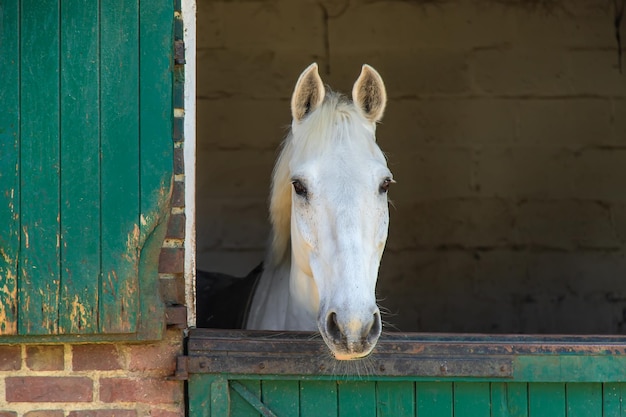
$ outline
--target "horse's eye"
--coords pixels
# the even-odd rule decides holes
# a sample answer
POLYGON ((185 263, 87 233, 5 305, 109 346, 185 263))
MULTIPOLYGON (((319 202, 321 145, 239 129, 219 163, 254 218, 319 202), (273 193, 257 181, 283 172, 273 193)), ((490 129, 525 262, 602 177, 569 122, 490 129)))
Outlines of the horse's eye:
POLYGON ((294 190, 296 194, 303 197, 307 197, 307 191, 306 187, 302 184, 302 182, 298 180, 294 180, 292 183, 294 190))
POLYGON ((388 189, 389 191, 390 184, 394 182, 393 179, 389 178, 385 178, 380 187, 380 193, 387 193, 388 189))

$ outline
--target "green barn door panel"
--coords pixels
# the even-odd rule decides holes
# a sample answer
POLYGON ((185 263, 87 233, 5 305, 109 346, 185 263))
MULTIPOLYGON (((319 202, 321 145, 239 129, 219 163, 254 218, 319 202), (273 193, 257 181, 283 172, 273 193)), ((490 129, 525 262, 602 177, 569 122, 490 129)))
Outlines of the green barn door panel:
MULTIPOLYGON (((149 2, 143 1, 139 3, 140 19, 140 119, 140 163, 141 189, 140 244, 146 252, 151 251, 155 258, 142 254, 140 265, 140 276, 156 276, 158 272, 158 253, 165 233, 164 229, 155 234, 155 227, 162 225, 167 213, 173 181, 173 145, 172 140, 173 120, 172 80, 173 68, 173 2, 169 0, 157 0, 149 2)), ((156 298, 150 302, 141 303, 141 318, 150 320, 164 316, 164 306, 156 298)), ((158 297, 158 280, 142 280, 142 291, 158 297)))
POLYGON ((3 103, 3 108, 0 112, 0 335, 13 335, 17 333, 17 285, 20 238, 19 216, 20 206, 19 171, 19 71, 20 68, 18 35, 19 31, 19 0, 7 0, 0 2, 0 66, 3 80, 0 84, 0 103, 3 103))
POLYGON ((417 415, 421 417, 452 417, 454 396, 453 393, 453 387, 451 382, 421 382, 416 384, 416 397, 417 415))
POLYGON ((337 383, 333 381, 302 381, 300 384, 300 399, 301 417, 316 417, 320 416, 337 417, 338 410, 337 383))
POLYGON ((491 395, 492 417, 528 417, 528 384, 524 383, 491 383, 491 395))
POLYGON ((3 69, 0 98, 4 106, 0 119, 0 333, 2 342, 18 342, 23 340, 73 340, 70 336, 79 335, 85 340, 157 339, 164 327, 164 307, 158 295, 158 258, 164 235, 172 182, 173 162, 172 125, 172 50, 173 2, 164 0, 120 0, 87 2, 76 0, 8 0, 0 3, 0 63, 3 69))
POLYGON ((98 2, 85 2, 81 0, 66 0, 61 3, 61 81, 60 115, 61 127, 61 172, 60 179, 61 201, 61 243, 61 293, 59 311, 59 333, 77 334, 94 333, 98 331, 98 290, 100 271, 100 220, 99 105, 98 2))
POLYGON ((60 94, 59 90, 60 8, 57 0, 22 0, 21 5, 21 116, 21 144, 20 186, 21 194, 21 239, 19 269, 19 314, 18 325, 20 334, 41 335, 58 333, 60 290, 60 206, 59 202, 60 178, 60 94))
POLYGON ((137 1, 119 0, 101 8, 101 28, 100 32, 101 52, 101 92, 100 96, 102 193, 101 197, 102 235, 102 275, 100 303, 100 331, 107 333, 136 332, 138 308, 136 302, 138 297, 139 221, 140 210, 139 141, 139 58, 136 47, 139 37, 139 13, 137 1), (121 247, 128 248, 122 256, 118 253, 121 247), (135 47, 119 47, 122 45, 132 45, 135 47))

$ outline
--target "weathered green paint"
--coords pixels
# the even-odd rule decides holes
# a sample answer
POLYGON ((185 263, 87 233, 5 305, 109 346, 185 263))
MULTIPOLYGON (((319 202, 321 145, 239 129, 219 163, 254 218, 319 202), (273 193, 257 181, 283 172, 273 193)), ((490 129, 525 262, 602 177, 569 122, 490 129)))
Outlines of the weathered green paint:
POLYGON ((491 384, 491 397, 492 417, 528 417, 528 385, 525 383, 499 383, 495 382, 491 384))
POLYGON ((300 417, 315 417, 319 416, 336 417, 338 412, 337 405, 337 384, 333 381, 300 381, 300 417))
POLYGON ((98 332, 98 291, 94 291, 94 284, 98 282, 100 270, 100 241, 99 237, 100 213, 99 109, 98 100, 99 93, 98 20, 98 4, 75 0, 65 0, 61 8, 60 44, 61 90, 60 104, 61 170, 60 184, 61 200, 61 239, 60 243, 61 261, 61 288, 59 312, 59 333, 81 334, 98 332))
POLYGON ((574 383, 566 385, 567 411, 567 417, 593 417, 602 415, 603 405, 602 383, 574 383))
POLYGON ((57 0, 22 0, 21 5, 20 49, 21 67, 20 149, 21 239, 19 270, 19 311, 18 326, 20 334, 42 335, 58 333, 61 278, 60 273, 60 133, 59 88, 60 8, 57 0))
POLYGON ((340 417, 349 417, 353 416, 370 417, 376 417, 376 386, 375 382, 369 381, 361 381, 357 379, 350 381, 338 381, 338 409, 340 417))
POLYGON ((626 408, 624 402, 626 398, 626 385, 622 383, 608 383, 603 385, 603 417, 622 417, 626 416, 626 408))
POLYGON ((452 417, 453 413, 453 384, 450 382, 426 382, 416 384, 416 395, 417 415, 421 417, 452 417))
POLYGON ((19 0, 7 0, 0 2, 0 66, 3 80, 0 84, 0 102, 4 108, 0 112, 0 335, 12 335, 17 333, 17 285, 20 233, 19 145, 19 74, 20 70, 19 49, 19 21, 20 17, 19 0))
MULTIPOLYGON (((605 337, 519 336, 387 334, 381 338, 373 355, 361 363, 329 363, 321 341, 316 341, 307 334, 294 333, 227 331, 197 329, 190 332, 188 363, 191 417, 204 416, 205 397, 228 399, 225 395, 213 395, 211 385, 216 377, 245 384, 255 396, 253 403, 261 402, 278 416, 286 415, 304 417, 318 416, 503 417, 589 417, 626 417, 626 374, 622 369, 626 355, 626 336, 605 337), (250 368, 249 373, 228 373, 223 366, 232 358, 250 368), (438 367, 405 366, 409 356, 414 362, 439 363, 438 367), (475 369, 452 366, 459 357, 475 369), (501 364, 506 370, 502 374, 494 373, 492 363, 501 364), (413 369, 424 371, 417 374, 413 369)), ((231 407, 221 404, 222 416, 259 415, 245 400, 231 391, 231 407)))
POLYGON ((376 385, 377 392, 376 396, 377 400, 377 417, 411 417, 415 415, 415 384, 409 381, 379 381, 376 385))
POLYGON ((299 385, 298 381, 262 381, 262 393, 263 403, 278 416, 287 416, 298 415, 300 407, 299 400, 299 385))
POLYGON ((0 97, 4 109, 0 117, 0 331, 0 343, 81 340, 141 340, 159 338, 164 326, 164 307, 158 296, 158 256, 165 232, 172 180, 172 29, 174 14, 171 0, 117 0, 86 3, 76 0, 8 0, 0 3, 0 62, 4 71, 0 97))
POLYGON ((137 1, 119 0, 101 8, 101 27, 100 31, 101 45, 101 149, 102 192, 101 197, 102 229, 101 233, 102 253, 102 273, 100 283, 100 331, 108 333, 124 332, 135 332, 137 323, 138 272, 137 263, 139 255, 140 169, 139 136, 140 129, 139 116, 140 99, 139 92, 139 60, 137 46, 139 39, 139 13, 137 1), (122 246, 127 250, 120 256, 119 251, 122 246), (132 47, 120 47, 120 45, 135 45, 132 47))
POLYGON ((565 417, 567 408, 565 392, 566 387, 564 383, 531 383, 529 386, 529 414, 533 417, 565 417))
MULTIPOLYGON (((234 417, 244 416, 248 417, 259 417, 260 413, 239 393, 230 393, 230 415, 234 417)), ((261 398, 261 382, 258 380, 238 380, 239 383, 250 393, 258 398, 261 398)), ((228 407, 220 404, 228 397, 223 394, 216 397, 211 410, 215 410, 215 406, 219 404, 220 413, 212 412, 212 416, 216 417, 218 416, 222 416, 221 411, 222 410, 228 409, 228 407)))
POLYGON ((265 415, 288 416, 339 416, 454 417, 458 416, 481 417, 487 416, 528 417, 555 416, 580 417, 623 417, 626 398, 624 384, 578 383, 509 383, 477 381, 452 383, 447 381, 415 382, 342 380, 336 381, 301 381, 292 378, 272 381, 246 379, 223 376, 217 378, 206 375, 199 377, 195 375, 190 381, 190 417, 227 416, 263 416, 257 409, 269 409, 265 415), (244 395, 240 394, 241 389, 233 389, 236 384, 246 388, 244 395))

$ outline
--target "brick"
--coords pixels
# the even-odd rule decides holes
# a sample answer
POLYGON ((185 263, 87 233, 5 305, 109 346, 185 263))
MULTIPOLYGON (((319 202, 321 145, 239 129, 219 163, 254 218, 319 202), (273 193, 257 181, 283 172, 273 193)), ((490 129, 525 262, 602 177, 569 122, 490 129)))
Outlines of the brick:
POLYGON ((177 403, 183 400, 183 387, 181 382, 177 381, 168 381, 161 379, 137 379, 115 378, 100 378, 100 400, 105 403, 124 402, 136 402, 150 404, 177 403))
POLYGON ((452 146, 416 146, 409 150, 403 151, 399 150, 387 149, 388 165, 397 182, 389 191, 389 198, 393 201, 401 202, 476 196, 473 181, 473 151, 470 149, 452 146))
MULTIPOLYGON (((568 67, 568 77, 575 92, 579 94, 608 96, 611 97, 617 96, 622 97, 626 97, 626 92, 623 75, 620 71, 617 53, 614 44, 609 49, 595 50, 575 50, 569 51, 567 55, 568 67)), ((607 36, 608 41, 611 36, 607 36)))
POLYGON ((184 147, 174 148, 174 174, 176 175, 180 175, 184 174, 185 167, 184 162, 184 147))
POLYGON ((498 48, 480 49, 473 52, 471 59, 472 77, 477 89, 484 93, 502 95, 522 95, 549 96, 575 93, 567 76, 568 68, 566 59, 560 51, 534 47, 528 48, 498 48))
POLYGON ((454 99, 403 100, 391 102, 382 123, 377 130, 377 141, 384 151, 400 151, 420 145, 456 144, 467 145, 498 144, 502 145, 515 142, 518 104, 515 100, 487 99, 454 99))
POLYGON ((404 250, 410 248, 427 248, 434 249, 439 247, 490 248, 506 246, 515 244, 514 223, 514 207, 509 203, 503 200, 485 199, 448 199, 422 202, 408 206, 398 203, 395 210, 392 214, 391 224, 387 246, 391 250, 404 250))
POLYGON ((611 110, 610 103, 602 99, 560 99, 556 100, 523 100, 519 102, 519 141, 524 144, 547 145, 559 144, 568 145, 604 145, 613 143, 611 135, 611 110))
POLYGON ((552 49, 561 48, 614 48, 613 26, 606 23, 614 21, 611 9, 607 8, 605 3, 600 6, 592 1, 562 3, 550 11, 526 10, 519 9, 515 11, 516 31, 515 44, 531 47, 540 45, 544 48, 552 49))
POLYGON ((623 143, 626 130, 626 100, 614 100, 612 104, 613 105, 612 130, 612 138, 615 143, 623 143))
POLYGON ((162 248, 160 253, 159 262, 159 273, 182 273, 184 270, 184 248, 162 248))
POLYGON ((197 96, 201 98, 223 98, 233 97, 261 99, 289 99, 298 76, 311 62, 317 62, 323 64, 323 55, 310 49, 298 48, 291 50, 277 50, 271 46, 261 48, 255 47, 232 49, 220 49, 198 50, 197 57, 197 96))
POLYGON ((240 251, 210 250, 198 248, 197 261, 197 268, 206 271, 213 271, 240 277, 245 276, 264 260, 266 251, 262 250, 240 251))
POLYGON ((3 346, 0 346, 0 371, 13 371, 21 369, 21 346, 17 345, 7 345, 3 346))
MULTIPOLYGON (((271 99, 255 100, 239 98, 231 98, 209 99, 197 98, 197 134, 199 151, 213 151, 217 149, 225 150, 256 149, 275 151, 287 134, 286 127, 291 125, 291 116, 289 103, 287 99, 271 99)), ((294 72, 293 77, 297 76, 298 72, 294 72)))
POLYGON ((63 410, 37 410, 35 411, 31 411, 24 413, 24 417, 64 417, 65 414, 63 410))
POLYGON ((287 0, 279 0, 271 2, 208 2, 199 6, 199 12, 208 17, 208 23, 216 25, 218 29, 213 31, 209 28, 207 35, 200 35, 198 41, 198 47, 202 48, 218 46, 231 49, 248 48, 270 48, 278 50, 295 50, 303 46, 319 55, 323 54, 324 24, 323 9, 313 2, 294 2, 287 0))
POLYGON ((517 208, 516 225, 521 243, 525 245, 557 249, 570 250, 578 248, 597 249, 620 249, 620 243, 614 226, 609 207, 593 201, 569 200, 559 201, 525 201, 517 208))
POLYGON ((470 2, 459 1, 434 3, 394 1, 352 2, 341 14, 331 15, 329 22, 329 35, 332 49, 341 54, 359 49, 374 51, 389 49, 405 50, 409 54, 414 53, 416 48, 435 47, 447 47, 452 44, 466 48, 487 46, 499 43, 512 42, 515 38, 516 16, 501 5, 493 3, 486 7, 476 7, 470 2), (375 19, 376 24, 364 25, 364 23, 375 19))
POLYGON ((610 202, 622 202, 626 200, 626 195, 623 191, 626 186, 626 179, 623 174, 626 163, 626 149, 618 148, 593 148, 582 151, 577 157, 575 169, 572 173, 572 180, 576 188, 576 194, 579 198, 600 200, 610 202))
POLYGON ((129 368, 130 371, 151 372, 155 371, 161 375, 172 375, 176 367, 176 357, 182 354, 182 348, 180 340, 180 336, 178 332, 168 332, 165 340, 156 344, 138 345, 130 345, 128 348, 130 357, 129 368))
POLYGON ((181 181, 174 181, 171 199, 171 203, 170 203, 172 207, 185 207, 185 183, 181 181))
POLYGON ((70 411, 67 417, 137 417, 137 410, 119 409, 109 409, 111 410, 103 409, 98 410, 80 410, 70 411))
POLYGON ((481 149, 477 156, 477 168, 476 181, 480 190, 481 196, 514 199, 532 198, 536 199, 545 198, 572 198, 581 197, 576 188, 576 180, 575 175, 580 169, 577 165, 575 153, 563 147, 532 147, 528 146, 510 147, 498 147, 494 146, 481 149))
POLYGON ((168 223, 168 227, 166 237, 172 239, 185 239, 186 215, 183 213, 178 213, 176 214, 171 214, 168 223))
POLYGON ((90 378, 84 377, 7 377, 5 381, 6 387, 6 400, 9 402, 90 402, 93 398, 93 382, 90 378))
POLYGON ((203 217, 197 219, 197 230, 205 234, 204 244, 206 247, 247 250, 252 249, 261 249, 265 248, 269 234, 268 208, 267 199, 261 200, 213 201, 204 213, 203 217))
POLYGON ((161 276, 159 283, 160 293, 164 303, 167 305, 183 305, 185 302, 185 293, 184 276, 181 272, 173 276, 169 275, 165 278, 161 276))
POLYGON ((150 416, 153 417, 184 417, 184 410, 180 409, 175 411, 159 409, 151 409, 150 412, 150 416))
MULTIPOLYGON (((268 198, 272 170, 276 156, 276 150, 262 151, 240 150, 242 151, 199 151, 197 157, 197 163, 199 167, 204 167, 204 172, 197 177, 197 190, 202 190, 202 196, 198 196, 198 203, 202 203, 202 198, 232 198, 237 199, 268 198)), ((198 206, 198 212, 202 213, 202 208, 198 206)))
POLYGON ((64 346, 60 345, 44 345, 42 346, 26 346, 26 363, 28 368, 35 371, 49 371, 64 370, 64 346))
POLYGON ((89 344, 87 345, 76 345, 72 346, 72 367, 73 371, 104 370, 116 370, 124 368, 124 358, 116 345, 110 344, 89 344))
POLYGON ((613 203, 610 207, 611 213, 611 217, 614 221, 615 231, 619 238, 622 243, 626 243, 626 204, 622 203, 613 203))
POLYGON ((17 412, 13 411, 1 411, 0 409, 0 417, 17 417, 17 412))
POLYGON ((349 94, 360 72, 363 62, 372 65, 381 75, 384 81, 388 95, 391 99, 412 97, 467 94, 472 91, 471 81, 468 70, 468 51, 452 47, 448 49, 427 48, 411 51, 411 55, 418 56, 419 59, 407 60, 407 50, 382 49, 361 51, 357 50, 342 52, 331 49, 332 72, 324 81, 328 83, 336 90, 349 94))

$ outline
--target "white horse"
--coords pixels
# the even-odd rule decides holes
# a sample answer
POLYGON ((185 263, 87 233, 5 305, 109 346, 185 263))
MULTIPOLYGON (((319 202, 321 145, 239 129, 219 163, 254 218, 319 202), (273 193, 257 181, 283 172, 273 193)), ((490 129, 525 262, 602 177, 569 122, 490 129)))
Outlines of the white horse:
POLYGON ((292 125, 274 169, 270 202, 272 233, 271 247, 251 305, 246 328, 272 330, 318 330, 336 358, 342 361, 368 356, 381 334, 382 324, 375 294, 379 265, 387 238, 389 220, 387 191, 393 180, 384 155, 376 144, 375 133, 376 124, 382 117, 386 103, 386 92, 381 76, 371 67, 365 64, 352 90, 352 101, 337 93, 326 90, 314 62, 300 75, 291 99, 292 125))

